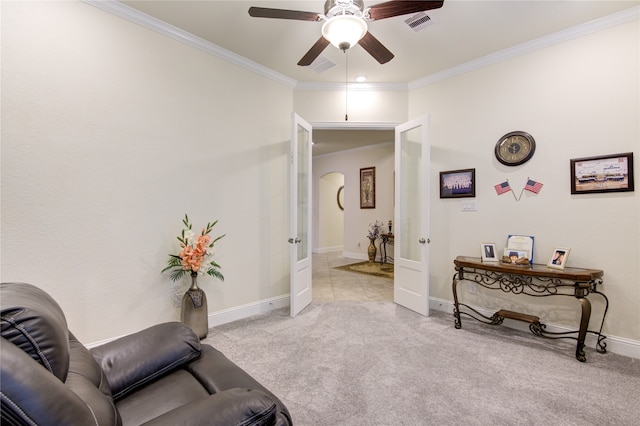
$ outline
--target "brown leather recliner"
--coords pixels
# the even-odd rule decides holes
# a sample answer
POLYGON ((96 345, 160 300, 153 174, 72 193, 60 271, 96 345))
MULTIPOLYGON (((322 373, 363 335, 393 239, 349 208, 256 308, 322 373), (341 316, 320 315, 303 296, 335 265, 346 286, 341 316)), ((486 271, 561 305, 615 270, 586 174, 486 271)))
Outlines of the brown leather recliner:
POLYGON ((1 322, 0 405, 2 424, 13 425, 225 425, 292 425, 290 414, 279 399, 213 347, 202 344, 191 329, 178 322, 160 324, 89 350, 76 339, 68 329, 65 317, 60 307, 47 293, 32 285, 20 283, 1 283, 0 288, 1 322))

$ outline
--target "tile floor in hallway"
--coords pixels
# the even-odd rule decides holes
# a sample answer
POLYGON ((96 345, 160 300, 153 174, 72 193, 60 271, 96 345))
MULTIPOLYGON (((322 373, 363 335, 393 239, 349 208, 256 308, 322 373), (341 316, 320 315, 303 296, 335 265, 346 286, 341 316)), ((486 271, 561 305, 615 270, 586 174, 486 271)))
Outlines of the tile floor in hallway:
POLYGON ((335 269, 335 267, 360 262, 363 260, 344 258, 341 252, 313 253, 313 268, 312 277, 313 301, 321 302, 342 301, 393 301, 393 279, 378 277, 335 269))

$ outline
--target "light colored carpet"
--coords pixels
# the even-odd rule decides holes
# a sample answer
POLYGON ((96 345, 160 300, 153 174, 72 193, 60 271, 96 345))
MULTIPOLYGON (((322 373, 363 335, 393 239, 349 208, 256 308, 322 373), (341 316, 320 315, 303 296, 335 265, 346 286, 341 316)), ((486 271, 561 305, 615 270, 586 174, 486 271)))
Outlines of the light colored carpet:
POLYGON ((637 393, 640 388, 640 364, 638 360, 613 354, 599 354, 592 348, 586 348, 587 363, 580 363, 574 357, 575 347, 572 341, 542 339, 527 333, 500 326, 488 326, 463 317, 462 329, 455 330, 452 315, 436 311, 429 317, 423 317, 391 302, 314 302, 295 318, 290 318, 287 308, 213 328, 205 342, 213 345, 280 397, 290 410, 295 424, 300 426, 349 425, 636 425, 640 416, 637 393))
POLYGON ((363 274, 381 277, 389 278, 393 279, 394 275, 394 265, 390 263, 386 263, 372 262, 367 261, 335 267, 335 269, 343 270, 363 274))

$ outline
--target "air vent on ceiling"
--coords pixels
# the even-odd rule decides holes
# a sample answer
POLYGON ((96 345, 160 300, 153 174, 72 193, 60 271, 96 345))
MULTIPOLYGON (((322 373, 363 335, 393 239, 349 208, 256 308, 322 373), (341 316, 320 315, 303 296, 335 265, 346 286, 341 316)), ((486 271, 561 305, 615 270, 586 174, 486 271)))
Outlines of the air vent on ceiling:
POLYGON ((432 19, 424 12, 421 12, 409 18, 404 21, 410 28, 417 32, 425 28, 433 23, 432 19))
POLYGON ((327 58, 327 57, 320 55, 311 63, 309 67, 313 70, 318 73, 321 73, 337 65, 327 58))

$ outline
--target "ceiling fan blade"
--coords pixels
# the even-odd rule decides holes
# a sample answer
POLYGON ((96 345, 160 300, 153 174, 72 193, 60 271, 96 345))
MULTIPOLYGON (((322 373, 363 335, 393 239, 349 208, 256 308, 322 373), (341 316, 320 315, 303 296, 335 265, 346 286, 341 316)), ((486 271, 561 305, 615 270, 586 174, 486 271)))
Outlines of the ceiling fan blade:
POLYGON ((306 66, 311 65, 315 59, 319 56, 330 43, 328 40, 323 37, 321 37, 310 49, 300 60, 296 65, 302 66, 306 66))
POLYGON ((372 56, 381 64, 385 64, 395 57, 378 39, 377 39, 368 31, 363 38, 358 43, 372 56))
POLYGON ((444 1, 408 1, 400 0, 402 1, 395 0, 397 1, 388 1, 374 5, 369 8, 369 15, 371 20, 378 20, 407 14, 420 12, 439 8, 443 6, 444 1))
POLYGON ((250 7, 248 12, 250 16, 254 17, 269 18, 287 19, 309 21, 317 21, 321 19, 319 13, 292 10, 278 9, 255 7, 250 7))

